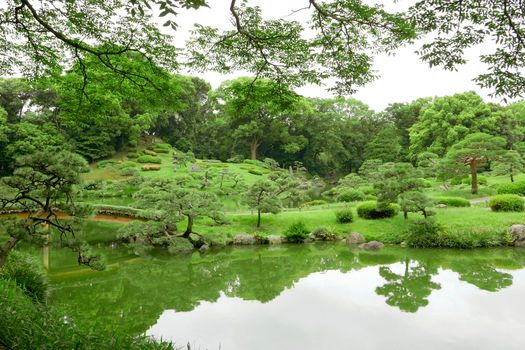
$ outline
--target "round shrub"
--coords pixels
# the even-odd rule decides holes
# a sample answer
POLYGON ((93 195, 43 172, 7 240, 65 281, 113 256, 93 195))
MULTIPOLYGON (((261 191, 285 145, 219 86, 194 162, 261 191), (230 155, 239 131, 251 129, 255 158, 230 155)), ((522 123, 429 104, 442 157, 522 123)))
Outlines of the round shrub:
POLYGON ((144 149, 143 152, 146 155, 154 156, 158 156, 159 155, 155 152, 147 149, 144 149))
POLYGON ((156 147, 152 150, 156 153, 162 153, 166 154, 170 152, 170 150, 168 149, 162 148, 158 148, 156 147))
POLYGON ((351 189, 350 189, 343 191, 336 199, 340 202, 347 202, 360 201, 364 200, 365 194, 362 192, 357 190, 351 189))
MULTIPOLYGON (((488 182, 486 177, 481 175, 478 175, 477 177, 477 181, 479 185, 487 185, 488 182)), ((471 178, 469 175, 469 177, 462 179, 461 184, 471 185, 471 178)))
POLYGON ((129 167, 125 168, 120 171, 120 175, 123 176, 134 176, 138 174, 140 172, 137 169, 129 167))
POLYGON ((366 195, 377 195, 377 191, 374 187, 370 186, 362 186, 357 189, 366 195))
POLYGON ((420 178, 421 184, 423 188, 431 188, 432 186, 432 182, 426 179, 422 178, 420 178))
POLYGON ((127 158, 134 159, 138 158, 139 156, 137 152, 136 152, 131 151, 127 153, 127 158))
POLYGON ((299 221, 288 227, 288 228, 284 233, 284 235, 287 239, 288 242, 295 243, 299 243, 304 242, 304 241, 309 235, 309 231, 306 227, 304 223, 305 222, 299 221))
POLYGON ((393 203, 388 205, 384 208, 378 208, 378 203, 374 201, 365 202, 360 204, 357 209, 358 216, 364 219, 377 219, 393 217, 397 215, 399 211, 399 206, 393 203))
POLYGON ((336 239, 336 235, 327 228, 325 227, 317 227, 311 234, 314 239, 320 241, 332 241, 336 239))
POLYGON ((503 184, 497 187, 497 194, 514 194, 518 195, 525 196, 525 181, 520 181, 518 182, 503 184))
POLYGON ((41 302, 46 299, 48 290, 48 284, 45 275, 40 266, 32 256, 16 251, 12 251, 9 255, 7 262, 0 268, 0 278, 5 279, 12 280, 28 295, 35 300, 41 302))
POLYGON ((498 211, 508 212, 512 211, 517 212, 524 211, 525 205, 525 201, 520 196, 513 194, 504 194, 500 195, 497 195, 490 198, 488 205, 492 211, 500 212, 498 211))
POLYGON ((119 164, 119 168, 122 169, 126 168, 135 167, 136 165, 137 164, 133 161, 125 161, 119 164))
POLYGON ((349 223, 353 222, 353 214, 351 209, 350 208, 347 208, 340 210, 335 213, 337 222, 342 223, 349 223))
POLYGON ((159 171, 161 170, 161 166, 159 165, 145 165, 140 169, 143 171, 159 171))
POLYGON ((468 207, 470 206, 470 202, 466 199, 459 197, 438 197, 436 201, 437 204, 444 204, 448 206, 455 207, 468 207))
POLYGON ((451 179, 450 182, 451 185, 461 185, 463 180, 463 178, 459 177, 455 177, 451 179))
POLYGON ((250 169, 247 171, 251 174, 259 176, 263 175, 264 174, 260 171, 256 169, 250 169))
POLYGON ((162 162, 161 158, 154 156, 148 155, 144 155, 137 158, 137 162, 142 163, 146 163, 161 164, 162 162))

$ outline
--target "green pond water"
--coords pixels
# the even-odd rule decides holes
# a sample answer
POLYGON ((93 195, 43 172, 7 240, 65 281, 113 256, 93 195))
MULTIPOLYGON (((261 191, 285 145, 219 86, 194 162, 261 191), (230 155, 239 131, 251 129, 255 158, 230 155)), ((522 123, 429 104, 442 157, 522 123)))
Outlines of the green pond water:
POLYGON ((369 252, 353 249, 343 244, 307 244, 270 247, 228 248, 201 255, 172 256, 159 252, 137 258, 123 248, 101 248, 109 259, 108 272, 95 272, 74 266, 75 257, 62 250, 51 251, 50 280, 52 284, 51 303, 60 308, 76 323, 89 328, 98 323, 118 328, 130 334, 146 334, 154 338, 170 340, 180 346, 190 343, 193 349, 503 349, 525 349, 525 249, 435 250, 417 250, 397 248, 386 248, 379 252, 369 252))

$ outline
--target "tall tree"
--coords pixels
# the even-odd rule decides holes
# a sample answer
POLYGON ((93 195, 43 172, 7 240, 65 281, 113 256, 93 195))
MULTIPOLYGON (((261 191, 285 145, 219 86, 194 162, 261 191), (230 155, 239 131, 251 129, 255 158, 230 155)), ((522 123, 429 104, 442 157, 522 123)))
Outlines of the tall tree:
POLYGON ((383 129, 378 132, 371 141, 367 144, 364 155, 365 159, 378 159, 384 162, 392 162, 399 161, 401 149, 398 133, 393 124, 385 125, 383 129))

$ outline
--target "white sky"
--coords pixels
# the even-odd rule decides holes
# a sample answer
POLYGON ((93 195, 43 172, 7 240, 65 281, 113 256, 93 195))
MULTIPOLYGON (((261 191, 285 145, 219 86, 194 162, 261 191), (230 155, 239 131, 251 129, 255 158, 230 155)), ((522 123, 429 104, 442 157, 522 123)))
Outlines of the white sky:
MULTIPOLYGON (((431 69, 426 63, 421 62, 414 52, 420 46, 416 44, 398 50, 394 56, 382 55, 375 58, 375 69, 380 77, 375 81, 359 90, 353 97, 361 100, 377 111, 384 109, 388 104, 396 102, 409 102, 420 97, 451 95, 455 93, 474 90, 488 101, 502 103, 501 99, 489 99, 490 90, 480 88, 471 80, 486 69, 479 61, 478 56, 483 48, 479 47, 467 52, 468 64, 459 67, 459 71, 451 72, 435 67, 431 69)), ((209 0, 210 8, 202 8, 196 11, 182 11, 176 20, 180 27, 175 34, 175 43, 182 48, 195 22, 216 27, 222 29, 232 29, 229 11, 230 0, 209 0)), ((249 4, 260 6, 266 18, 285 16, 307 4, 307 0, 249 0, 249 4)), ((194 75, 198 75, 211 83, 215 89, 222 81, 246 74, 241 72, 237 74, 227 76, 211 72, 202 74, 190 73, 194 75)), ((306 86, 296 90, 302 94, 307 96, 330 97, 324 87, 314 86, 306 86)), ((387 9, 393 6, 405 6, 411 1, 403 0, 400 4, 394 5, 392 0, 382 1, 387 9)), ((303 11, 289 18, 299 20, 309 17, 309 11, 303 11)))

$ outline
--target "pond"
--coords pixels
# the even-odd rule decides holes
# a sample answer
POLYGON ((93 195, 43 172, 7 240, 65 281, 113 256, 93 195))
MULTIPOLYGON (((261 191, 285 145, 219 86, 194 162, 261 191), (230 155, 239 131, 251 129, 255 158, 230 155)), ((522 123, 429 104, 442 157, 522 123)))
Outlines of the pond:
POLYGON ((192 349, 366 349, 388 348, 425 349, 525 349, 525 338, 522 334, 525 324, 525 249, 433 250, 386 248, 379 252, 360 251, 344 245, 306 244, 244 248, 226 248, 203 255, 171 256, 158 252, 141 257, 131 256, 125 248, 103 248, 110 258, 107 272, 94 272, 72 265, 75 259, 64 251, 52 251, 50 278, 53 287, 51 301, 79 324, 92 327, 96 323, 119 328, 131 334, 146 334, 155 338, 170 340, 180 346, 190 343, 192 349))

